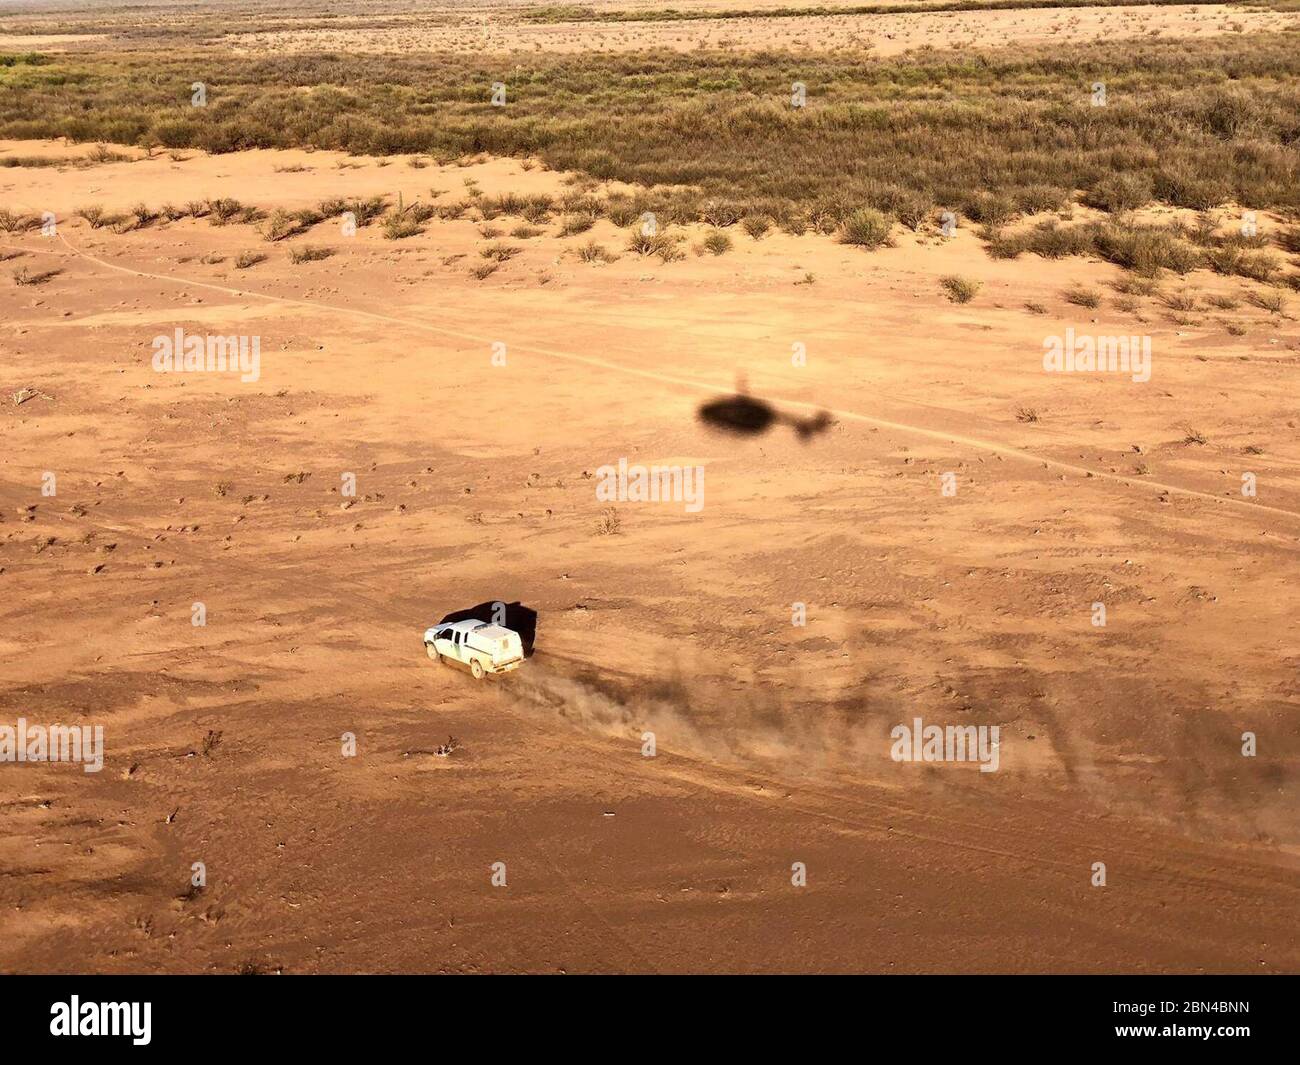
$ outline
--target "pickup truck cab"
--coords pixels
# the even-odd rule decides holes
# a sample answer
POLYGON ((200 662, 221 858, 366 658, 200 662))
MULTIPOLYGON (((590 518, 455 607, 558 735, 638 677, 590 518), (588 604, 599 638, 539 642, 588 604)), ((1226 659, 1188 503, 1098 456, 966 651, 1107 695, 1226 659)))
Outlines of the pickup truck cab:
POLYGON ((503 673, 518 668, 524 659, 521 637, 518 633, 505 627, 473 619, 444 623, 430 628, 423 634, 427 656, 442 663, 456 663, 468 666, 475 679, 480 679, 487 673, 503 673))

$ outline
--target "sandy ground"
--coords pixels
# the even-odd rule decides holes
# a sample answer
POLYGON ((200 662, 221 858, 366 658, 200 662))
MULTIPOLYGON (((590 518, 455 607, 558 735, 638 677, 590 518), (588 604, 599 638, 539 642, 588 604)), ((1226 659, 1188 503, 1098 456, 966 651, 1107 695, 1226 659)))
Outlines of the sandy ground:
MULTIPOLYGON (((344 238, 333 220, 285 243, 267 244, 253 227, 184 220, 118 234, 75 217, 75 209, 231 196, 265 208, 306 206, 332 195, 460 199, 466 177, 487 191, 560 191, 562 176, 502 160, 443 170, 309 152, 189 153, 87 167, 0 169, 0 205, 57 214, 58 236, 1 235, 0 338, 0 722, 103 724, 106 767, 0 764, 0 969, 27 971, 1296 971, 1296 803, 1300 456, 1294 403, 1300 328, 1247 305, 1175 326, 1149 298, 1135 314, 1072 307, 1062 290, 1120 276, 1099 262, 993 262, 967 231, 867 254, 818 236, 737 237, 734 252, 664 264, 623 251, 627 236, 603 221, 582 237, 502 238, 524 250, 481 282, 468 274, 489 242, 471 220, 430 222, 424 234, 394 243, 373 226, 344 238), (518 601, 539 612, 536 653, 520 672, 480 682, 426 660, 419 634, 447 612, 490 600, 518 601), (705 466, 706 505, 625 503, 618 533, 602 536, 591 472, 617 460, 705 466), (891 762, 889 729, 913 718, 1002 728, 1000 771, 891 762), (1153 380, 1043 373, 1042 340, 1065 330, 1152 335, 1153 380), (261 336, 261 378, 153 372, 151 340, 176 329, 261 336), (784 424, 747 439, 701 425, 696 409, 741 377, 790 416, 831 409, 834 427, 803 442, 784 424), (956 272, 985 282, 972 304, 947 303, 937 279, 956 272), (585 265, 571 251, 593 236, 621 258, 585 265), (331 246, 331 259, 293 265, 288 246, 331 246), (11 283, 21 268, 60 272, 37 286, 11 283), (1258 498, 1241 497, 1242 472, 1258 475, 1258 498), (232 262, 244 250, 269 256, 245 271, 232 262), (1241 757, 1242 732, 1258 734, 1258 756, 1241 757), (190 889, 193 862, 205 863, 207 887, 190 889), (339 496, 344 473, 357 475, 356 500, 339 496), (1108 604, 1107 627, 1090 625, 1095 601, 1108 604), (1107 886, 1090 887, 1093 862, 1106 863, 1107 886), (642 757, 643 731, 656 733, 658 756, 642 757), (792 863, 806 863, 808 886, 791 885, 792 863)), ((1165 289, 1238 294, 1243 285, 1199 273, 1165 289)), ((82 156, 84 148, 7 142, 0 154, 82 156)))
POLYGON ((432 50, 460 52, 632 52, 647 49, 689 50, 763 47, 820 51, 838 48, 868 48, 878 56, 896 55, 925 46, 937 48, 986 47, 993 44, 1094 41, 1100 38, 1168 35, 1182 37, 1221 34, 1238 25, 1247 32, 1278 32, 1298 19, 1291 13, 1229 11, 1217 6, 1188 6, 1017 10, 888 15, 838 15, 666 22, 526 24, 486 15, 467 24, 430 27, 414 26, 346 31, 315 29, 229 35, 222 42, 240 51, 315 51, 323 49, 388 53, 418 52, 432 50))
MULTIPOLYGON (((1248 10, 1219 4, 971 11, 904 14, 838 14, 621 23, 589 22, 534 23, 522 20, 521 13, 540 4, 497 2, 481 4, 427 4, 413 11, 408 6, 356 5, 325 12, 311 5, 261 14, 240 10, 238 23, 262 27, 226 32, 226 26, 213 21, 213 8, 150 9, 97 16, 104 33, 85 34, 86 18, 63 13, 13 19, 30 30, 24 34, 0 32, 0 50, 76 50, 144 46, 152 34, 174 34, 179 27, 193 26, 193 37, 243 53, 339 51, 354 53, 402 54, 432 51, 474 54, 625 52, 658 49, 676 50, 773 48, 820 51, 849 48, 887 57, 922 48, 961 48, 1162 36, 1186 38, 1227 33, 1277 33, 1300 22, 1295 13, 1248 10), (62 25, 76 26, 78 33, 38 32, 62 25)), ((715 0, 692 9, 753 10, 791 6, 776 0, 733 2, 715 0)), ((583 4, 601 11, 660 10, 672 4, 583 4)), ((860 5, 844 1, 812 5, 829 9, 860 5)))

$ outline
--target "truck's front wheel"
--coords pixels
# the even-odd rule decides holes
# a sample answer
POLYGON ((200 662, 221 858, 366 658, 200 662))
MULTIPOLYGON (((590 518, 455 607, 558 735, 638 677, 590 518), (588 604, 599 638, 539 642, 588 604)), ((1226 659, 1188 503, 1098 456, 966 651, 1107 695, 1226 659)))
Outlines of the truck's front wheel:
POLYGON ((439 661, 441 657, 434 644, 430 643, 425 644, 427 655, 431 660, 439 661))

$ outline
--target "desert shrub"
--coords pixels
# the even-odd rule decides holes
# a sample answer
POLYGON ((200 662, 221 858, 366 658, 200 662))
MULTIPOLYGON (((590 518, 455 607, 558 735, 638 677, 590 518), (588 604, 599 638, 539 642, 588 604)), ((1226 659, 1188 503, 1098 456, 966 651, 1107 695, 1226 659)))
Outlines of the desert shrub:
POLYGON ((756 240, 760 239, 768 233, 772 224, 771 219, 764 215, 748 215, 742 221, 742 227, 749 236, 756 240))
POLYGON ((662 255, 674 248, 676 243, 673 238, 663 232, 649 233, 637 231, 629 239, 627 246, 628 250, 643 256, 656 255, 662 255))
POLYGON ((1282 263, 1272 252, 1244 248, 1235 243, 1225 243, 1205 252, 1205 261, 1215 272, 1229 276, 1240 276, 1263 282, 1272 282, 1281 271, 1282 263))
POLYGON ((1156 198, 1172 206, 1201 210, 1208 210, 1218 206, 1229 198, 1229 193, 1223 182, 1216 179, 1197 176, 1184 171, 1162 170, 1155 176, 1154 191, 1156 198))
POLYGON ((843 222, 839 238, 841 243, 872 249, 889 244, 892 227, 892 221, 878 210, 871 208, 861 208, 847 217, 843 222))
POLYGON ((238 255, 234 261, 235 267, 240 270, 247 269, 262 262, 266 261, 267 257, 264 253, 247 251, 238 255))
POLYGON ((384 216, 381 226, 386 239, 394 240, 403 239, 417 235, 423 232, 423 228, 417 220, 404 210, 393 210, 384 216))
POLYGON ((963 213, 972 221, 996 229, 1012 221, 1018 214, 1015 203, 1007 196, 986 192, 982 192, 971 199, 963 206, 963 213))
POLYGON ((808 211, 807 217, 812 228, 825 235, 831 235, 840 230, 844 223, 858 208, 851 200, 841 195, 819 197, 808 211))
POLYGON ((291 248, 289 253, 291 261, 296 264, 327 259, 335 253, 335 249, 328 247, 305 245, 291 248))
POLYGON ((383 196, 377 196, 362 200, 350 200, 342 198, 336 198, 324 201, 318 207, 317 211, 322 219, 336 217, 349 213, 353 214, 357 227, 366 226, 384 213, 386 202, 383 196))
POLYGON ((592 240, 576 249, 580 261, 589 263, 596 262, 608 263, 616 261, 617 257, 608 251, 596 241, 592 240))
POLYGON ((1045 258, 1056 259, 1074 255, 1085 255, 1094 251, 1094 231, 1088 226, 1062 226, 1054 220, 1046 220, 1025 231, 1016 234, 996 233, 988 243, 989 254, 996 258, 1014 258, 1023 252, 1031 252, 1045 258))
POLYGON ((1158 293, 1159 287, 1157 280, 1151 277, 1133 274, 1119 277, 1110 283, 1118 293, 1140 296, 1151 296, 1158 293))
POLYGON ((43 284, 62 273, 58 268, 46 271, 33 271, 25 266, 14 271, 12 275, 15 284, 19 286, 33 286, 43 284))
POLYGON ((527 221, 534 224, 541 224, 549 222, 552 206, 550 197, 531 197, 524 206, 521 212, 523 218, 527 221))
POLYGON ((1252 305, 1273 314, 1282 315, 1286 308, 1286 301, 1282 293, 1270 290, 1259 292, 1250 292, 1245 295, 1246 301, 1252 305))
POLYGON ((299 232, 301 227, 296 219, 284 209, 275 209, 262 227, 262 235, 269 242, 279 242, 299 232))
POLYGON ((958 275, 948 275, 940 278, 940 284, 950 300, 955 303, 964 304, 970 302, 978 293, 982 287, 982 283, 976 280, 958 275))
POLYGON ((598 535, 615 535, 621 530, 621 516, 615 507, 605 507, 599 515, 596 523, 595 530, 598 535))
POLYGON ((617 226, 621 228, 630 225, 637 220, 641 212, 636 202, 629 197, 622 195, 609 197, 606 207, 606 216, 617 226))
POLYGON ((1154 194, 1153 182, 1147 175, 1139 173, 1120 173, 1110 175, 1102 179, 1087 192, 1085 200, 1089 205, 1112 213, 1119 213, 1135 210, 1150 202, 1154 194))
POLYGON ((0 209, 0 230, 9 233, 19 232, 26 228, 28 224, 27 216, 7 209, 0 209))
POLYGON ((739 223, 744 215, 744 209, 735 203, 721 200, 710 200, 704 204, 699 217, 700 221, 707 225, 722 228, 739 223))
POLYGON ((587 192, 578 190, 561 193, 556 199, 556 206, 559 211, 573 215, 588 215, 599 218, 603 210, 603 206, 599 200, 587 192))
POLYGON ((1031 185, 1015 191, 1011 199, 1018 211, 1028 214, 1059 210, 1069 202, 1070 196, 1069 190, 1047 185, 1031 185))
POLYGON ((591 229, 595 223, 597 216, 588 212, 581 212, 568 215, 562 220, 559 235, 565 237, 581 234, 591 229))
POLYGON ((218 198, 207 201, 208 213, 214 225, 222 226, 231 222, 244 213, 246 209, 239 201, 232 198, 218 198))
POLYGON ((1094 241, 1098 254, 1108 261, 1149 277, 1156 277, 1165 269, 1181 275, 1195 269, 1201 262, 1201 255, 1195 248, 1180 240, 1167 230, 1153 226, 1127 226, 1111 223, 1102 225, 1095 230, 1094 241))
POLYGON ((1102 303, 1102 294, 1099 290, 1076 284, 1062 293, 1062 297, 1068 303, 1090 309, 1097 309, 1102 303))
POLYGON ((922 193, 911 193, 899 198, 894 210, 895 215, 901 224, 914 231, 918 230, 929 218, 934 210, 934 201, 929 195, 922 193))
POLYGON ((497 262, 505 262, 517 255, 521 249, 515 246, 496 241, 479 250, 483 258, 497 262))
POLYGON ((1190 313, 1195 311, 1198 305, 1196 294, 1185 289, 1177 292, 1164 294, 1160 298, 1160 302, 1170 310, 1181 313, 1190 313))
POLYGON ((478 206, 484 219, 490 220, 503 215, 519 216, 535 224, 547 221, 553 205, 551 197, 544 195, 524 195, 508 192, 495 197, 486 197, 479 200, 478 206))
POLYGON ((733 247, 733 243, 729 235, 719 230, 714 230, 705 237, 701 243, 702 249, 716 256, 724 254, 733 247))

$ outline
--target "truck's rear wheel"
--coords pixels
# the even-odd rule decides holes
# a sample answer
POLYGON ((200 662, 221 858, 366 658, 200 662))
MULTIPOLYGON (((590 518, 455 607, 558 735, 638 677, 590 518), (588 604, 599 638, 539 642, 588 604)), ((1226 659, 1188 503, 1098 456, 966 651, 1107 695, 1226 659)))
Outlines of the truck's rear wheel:
POLYGON ((474 658, 471 662, 471 673, 475 679, 481 679, 484 675, 484 668, 481 662, 474 658))

